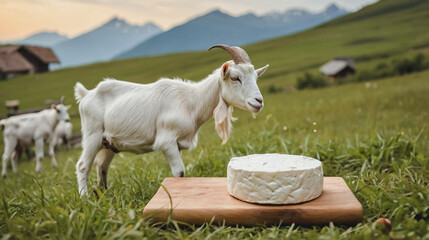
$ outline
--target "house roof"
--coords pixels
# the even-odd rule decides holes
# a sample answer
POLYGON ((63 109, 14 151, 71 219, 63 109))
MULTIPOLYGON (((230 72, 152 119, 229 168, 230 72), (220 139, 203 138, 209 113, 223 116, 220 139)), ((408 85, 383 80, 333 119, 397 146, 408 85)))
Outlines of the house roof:
POLYGON ((26 49, 29 51, 41 60, 42 62, 47 63, 59 63, 59 60, 52 50, 50 48, 31 46, 24 46, 22 47, 26 49))
POLYGON ((319 68, 320 71, 326 75, 332 76, 337 74, 341 71, 347 67, 349 67, 353 69, 354 70, 355 68, 353 59, 344 57, 340 57, 342 58, 337 58, 333 60, 330 61, 319 68))
POLYGON ((347 66, 347 62, 346 61, 338 60, 333 60, 323 65, 319 70, 323 73, 327 75, 334 75, 338 73, 342 70, 347 66))
POLYGON ((350 57, 337 57, 333 60, 342 60, 347 62, 349 67, 352 67, 350 68, 355 69, 355 66, 354 59, 350 57))
POLYGON ((32 46, 10 45, 6 45, 4 46, 0 46, 0 69, 4 72, 10 72, 25 71, 34 70, 35 67, 24 57, 20 51, 22 48, 28 51, 44 63, 59 63, 58 59, 50 48, 38 47, 32 46))
POLYGON ((4 72, 13 72, 26 71, 33 70, 34 66, 17 51, 10 51, 12 52, 4 51, 0 51, 0 69, 4 72))
POLYGON ((3 45, 5 46, 0 46, 0 53, 10 53, 14 51, 15 51, 21 47, 18 45, 3 45))

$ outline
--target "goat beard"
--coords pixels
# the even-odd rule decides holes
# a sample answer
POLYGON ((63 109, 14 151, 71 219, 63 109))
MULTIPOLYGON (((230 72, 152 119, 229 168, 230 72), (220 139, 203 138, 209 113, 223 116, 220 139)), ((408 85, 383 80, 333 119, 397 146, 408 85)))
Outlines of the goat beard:
POLYGON ((258 113, 254 112, 252 112, 252 116, 255 120, 258 113))
POLYGON ((220 96, 219 98, 219 102, 217 106, 213 112, 213 114, 215 121, 215 127, 218 134, 221 138, 223 140, 222 145, 226 143, 228 141, 232 127, 231 121, 235 121, 237 119, 232 116, 233 108, 232 106, 227 104, 224 99, 220 96))

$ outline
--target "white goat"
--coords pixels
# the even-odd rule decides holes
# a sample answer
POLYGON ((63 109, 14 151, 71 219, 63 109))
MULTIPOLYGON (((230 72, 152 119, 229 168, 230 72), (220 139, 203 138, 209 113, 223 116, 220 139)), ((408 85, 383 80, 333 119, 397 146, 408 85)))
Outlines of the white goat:
POLYGON ((6 171, 8 160, 12 159, 12 168, 15 173, 17 172, 17 154, 12 158, 12 156, 16 149, 23 148, 27 148, 35 144, 36 162, 36 172, 41 172, 41 159, 43 158, 44 144, 45 141, 50 142, 49 147, 49 153, 51 157, 51 163, 53 166, 57 166, 57 164, 54 153, 54 147, 51 140, 52 134, 59 120, 68 121, 70 118, 67 111, 71 106, 63 106, 64 97, 62 97, 60 105, 52 105, 51 109, 44 110, 40 112, 20 115, 1 120, 0 125, 4 130, 3 131, 5 147, 2 159, 2 176, 6 178, 6 171), (18 148, 16 146, 20 144, 18 148))
POLYGON ((98 186, 104 189, 107 185, 107 171, 115 153, 122 151, 137 153, 145 153, 155 151, 161 151, 169 163, 174 177, 184 177, 185 168, 181 159, 180 150, 192 149, 196 146, 198 129, 213 116, 215 120, 216 129, 225 144, 231 132, 232 107, 235 106, 256 114, 263 108, 263 99, 257 84, 257 78, 263 74, 268 66, 255 70, 246 52, 238 47, 231 47, 224 45, 215 45, 208 50, 218 47, 227 51, 231 56, 233 60, 224 63, 221 68, 217 69, 210 75, 198 83, 167 79, 162 79, 150 84, 139 84, 109 79, 100 82, 96 88, 88 91, 80 82, 75 85, 75 96, 79 104, 79 111, 81 116, 83 137, 82 142, 83 151, 79 160, 76 165, 78 185, 81 196, 87 194, 87 180, 94 158, 97 169, 98 186))
POLYGON ((68 142, 72 135, 72 124, 69 122, 64 121, 60 121, 57 125, 54 131, 54 133, 52 139, 55 148, 56 147, 62 145, 60 144, 64 144, 68 147, 69 147, 69 143, 68 142))

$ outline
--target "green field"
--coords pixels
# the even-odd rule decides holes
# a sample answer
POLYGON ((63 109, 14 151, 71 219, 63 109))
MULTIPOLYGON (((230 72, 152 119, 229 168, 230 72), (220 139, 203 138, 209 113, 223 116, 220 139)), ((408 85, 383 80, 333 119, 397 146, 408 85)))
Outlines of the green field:
MULTIPOLYGON (((60 167, 52 169, 47 158, 43 162, 44 172, 38 175, 34 171, 35 163, 24 160, 19 164, 19 174, 15 176, 9 169, 7 179, 0 180, 0 236, 4 239, 128 239, 132 238, 203 239, 238 239, 247 238, 264 239, 301 238, 340 239, 429 239, 429 135, 427 131, 429 115, 429 70, 370 82, 338 85, 327 88, 270 94, 268 90, 271 85, 283 88, 295 84, 296 77, 306 71, 316 72, 319 66, 336 56, 350 56, 355 57, 357 69, 371 69, 380 62, 411 56, 419 52, 429 54, 429 32, 426 27, 429 16, 429 1, 384 0, 355 13, 302 33, 245 46, 255 66, 260 67, 268 63, 270 67, 258 83, 264 96, 265 107, 255 120, 248 112, 237 110, 233 113, 239 119, 234 124, 232 136, 225 146, 215 132, 213 119, 209 121, 200 129, 198 146, 195 150, 181 153, 189 177, 226 176, 226 167, 231 157, 257 153, 277 152, 310 156, 322 160, 325 176, 342 176, 364 207, 364 222, 355 226, 258 226, 254 227, 206 225, 200 226, 181 226, 175 221, 160 225, 154 225, 140 217, 144 207, 155 193, 163 179, 172 174, 161 153, 138 155, 117 153, 109 171, 109 188, 98 200, 95 196, 82 200, 78 196, 74 166, 80 154, 80 149, 59 152, 57 157, 60 167), (380 216, 392 219, 392 231, 384 234, 382 226, 373 224, 380 216)), ((160 77, 181 77, 199 81, 229 58, 223 51, 205 51, 116 61, 60 70, 45 74, 38 74, 0 82, 0 103, 8 99, 20 99, 22 109, 44 105, 45 99, 66 95, 66 102, 74 105, 70 111, 75 132, 80 131, 80 119, 73 96, 73 86, 78 80, 88 88, 93 88, 104 77, 143 83, 153 82, 160 77)), ((90 186, 97 182, 94 169, 90 178, 90 186)), ((5 109, 0 108, 0 116, 6 115, 5 109)), ((4 150, 0 139, 0 152, 4 150)))

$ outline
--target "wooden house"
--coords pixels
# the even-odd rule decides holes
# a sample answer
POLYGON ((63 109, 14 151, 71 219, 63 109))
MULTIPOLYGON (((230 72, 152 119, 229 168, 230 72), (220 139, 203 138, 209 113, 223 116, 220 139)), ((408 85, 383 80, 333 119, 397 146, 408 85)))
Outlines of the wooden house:
POLYGON ((348 57, 337 57, 320 67, 319 71, 333 79, 340 77, 345 77, 356 72, 354 61, 352 58, 348 57))
POLYGON ((32 46, 20 45, 5 45, 0 47, 0 79, 7 79, 12 78, 19 75, 36 73, 40 73, 49 71, 49 63, 59 63, 58 58, 50 48, 32 46))

